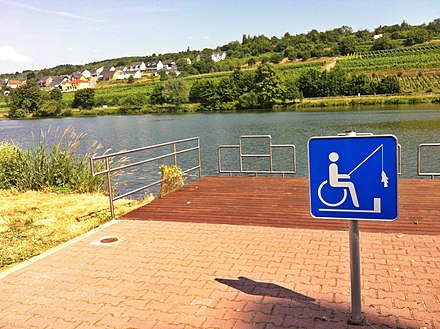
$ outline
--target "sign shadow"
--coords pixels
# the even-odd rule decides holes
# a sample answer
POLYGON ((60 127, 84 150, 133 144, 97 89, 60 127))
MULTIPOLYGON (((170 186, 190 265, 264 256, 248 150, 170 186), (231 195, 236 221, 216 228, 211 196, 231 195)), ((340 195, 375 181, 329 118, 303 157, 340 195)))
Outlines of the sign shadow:
POLYGON ((238 279, 228 279, 216 278, 215 281, 221 283, 238 290, 247 294, 259 296, 263 296, 287 299, 295 300, 301 302, 314 302, 315 299, 278 285, 273 283, 261 282, 255 281, 251 279, 244 277, 239 276, 238 279))

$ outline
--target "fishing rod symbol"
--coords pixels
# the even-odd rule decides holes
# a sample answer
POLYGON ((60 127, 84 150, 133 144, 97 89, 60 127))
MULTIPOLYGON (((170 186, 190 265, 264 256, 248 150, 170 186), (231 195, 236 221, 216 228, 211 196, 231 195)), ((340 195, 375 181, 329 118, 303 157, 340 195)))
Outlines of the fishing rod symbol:
POLYGON ((383 183, 384 188, 387 188, 389 179, 384 169, 384 147, 382 143, 352 170, 347 174, 340 174, 338 164, 336 163, 339 159, 339 155, 336 151, 329 154, 329 159, 331 162, 329 166, 329 179, 324 181, 319 185, 318 192, 318 196, 321 202, 327 206, 333 208, 329 209, 320 209, 318 210, 331 211, 367 212, 380 213, 380 198, 374 198, 374 210, 358 209, 333 209, 343 204, 346 200, 348 195, 346 190, 348 189, 353 204, 355 208, 360 208, 355 185, 350 179, 352 174, 376 153, 380 150, 381 152, 381 163, 382 167, 381 174, 381 183, 383 183), (342 199, 337 202, 333 203, 326 201, 322 196, 322 189, 327 184, 329 184, 331 188, 342 188, 343 192, 342 199))

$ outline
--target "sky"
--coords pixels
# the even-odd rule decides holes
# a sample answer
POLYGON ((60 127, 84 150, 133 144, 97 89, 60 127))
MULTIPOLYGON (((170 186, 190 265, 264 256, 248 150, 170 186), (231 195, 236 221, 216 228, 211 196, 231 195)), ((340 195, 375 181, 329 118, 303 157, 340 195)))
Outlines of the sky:
POLYGON ((324 31, 343 26, 350 26, 355 31, 362 29, 372 30, 381 25, 399 24, 405 21, 413 26, 430 22, 440 17, 440 0, 432 0, 280 0, 118 0, 0 0, 0 73, 10 73, 48 68, 63 64, 77 64, 81 65, 95 61, 130 56, 143 56, 182 51, 187 49, 198 50, 220 46, 235 40, 241 41, 243 34, 282 37, 287 31, 292 35, 308 32, 313 29, 324 31))

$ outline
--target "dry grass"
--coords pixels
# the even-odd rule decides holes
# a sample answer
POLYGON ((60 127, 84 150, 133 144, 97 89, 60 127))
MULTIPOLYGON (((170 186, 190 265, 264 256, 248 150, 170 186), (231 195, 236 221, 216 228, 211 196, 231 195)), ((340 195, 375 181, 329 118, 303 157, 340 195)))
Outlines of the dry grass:
MULTIPOLYGON (((110 214, 108 206, 109 201, 107 196, 93 194, 58 194, 46 192, 29 191, 22 193, 12 190, 0 190, 0 271, 26 260, 101 225, 110 220, 110 214)), ((147 197, 142 201, 124 200, 117 200, 115 210, 117 216, 151 201, 153 197, 147 197)))

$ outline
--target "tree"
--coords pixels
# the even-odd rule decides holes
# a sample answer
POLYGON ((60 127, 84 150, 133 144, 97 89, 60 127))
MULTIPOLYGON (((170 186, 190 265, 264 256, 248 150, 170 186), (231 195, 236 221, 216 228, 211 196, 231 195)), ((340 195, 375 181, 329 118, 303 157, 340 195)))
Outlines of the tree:
POLYGON ((247 62, 248 66, 252 66, 256 64, 256 61, 254 57, 250 57, 248 61, 247 62))
POLYGON ((235 88, 239 94, 243 94, 252 88, 253 82, 253 77, 249 75, 249 70, 247 73, 248 75, 245 75, 245 73, 239 69, 235 69, 231 75, 232 82, 235 88))
POLYGON ((273 64, 277 64, 279 63, 283 60, 284 56, 283 53, 273 53, 270 57, 270 62, 275 63, 273 64))
POLYGON ((337 67, 327 72, 323 72, 323 88, 324 96, 328 97, 331 96, 338 96, 347 94, 348 80, 346 75, 343 70, 337 67))
POLYGON ((135 81, 134 77, 132 76, 134 75, 130 75, 127 81, 128 84, 133 84, 135 81))
POLYGON ((401 90, 400 82, 396 76, 384 76, 380 81, 377 88, 377 92, 380 94, 390 94, 399 93, 401 90))
POLYGON ((179 71, 183 73, 191 73, 191 65, 186 58, 180 58, 176 60, 176 65, 179 71))
POLYGON ((165 102, 162 95, 163 85, 161 84, 157 84, 154 88, 150 96, 150 100, 151 104, 155 105, 159 105, 164 103, 165 102))
POLYGON ((290 78, 284 81, 284 88, 283 101, 290 100, 302 99, 302 95, 298 87, 298 84, 295 78, 290 78))
POLYGON ((53 88, 49 93, 49 99, 52 100, 57 101, 61 101, 63 97, 61 90, 57 88, 53 88))
POLYGON ((396 47, 394 43, 392 41, 389 35, 383 35, 383 36, 375 40, 373 45, 372 48, 374 50, 382 50, 393 49, 396 47))
POLYGON ((261 107, 270 107, 274 104, 276 99, 280 99, 282 97, 283 91, 282 81, 281 80, 273 66, 269 64, 262 64, 257 68, 255 75, 255 86, 254 90, 258 96, 259 102, 261 107))
POLYGON ((184 103, 188 102, 189 96, 189 88, 188 84, 184 81, 179 79, 173 78, 168 80, 163 84, 162 95, 164 102, 178 106, 184 103))
POLYGON ((36 77, 34 72, 32 71, 28 73, 27 73, 26 77, 27 81, 34 80, 35 80, 36 77))
POLYGON ((346 38, 342 38, 338 43, 338 50, 341 55, 346 55, 350 53, 354 53, 356 50, 356 41, 354 37, 344 37, 346 38))
POLYGON ((236 100, 237 100, 240 95, 239 91, 238 90, 234 84, 233 79, 230 77, 224 77, 218 83, 216 92, 218 93, 219 97, 219 101, 224 102, 230 102, 236 100))
POLYGON ((352 76, 349 83, 349 91, 351 95, 357 95, 359 94, 364 95, 368 95, 373 93, 373 87, 371 78, 367 75, 363 73, 364 74, 356 75, 352 76))
POLYGON ((43 102, 43 93, 35 82, 31 81, 13 90, 10 96, 10 106, 9 117, 14 118, 22 117, 29 113, 36 112, 41 106, 43 102))
POLYGON ((92 109, 95 104, 95 92, 93 89, 89 88, 84 88, 86 89, 82 89, 75 92, 74 99, 72 105, 73 108, 75 108, 92 109))
POLYGON ((429 34, 427 30, 423 28, 412 28, 408 33, 405 42, 405 46, 411 46, 417 44, 423 43, 429 40, 429 34))
POLYGON ((318 97, 323 96, 322 87, 322 74, 320 70, 316 69, 310 69, 300 75, 298 82, 299 89, 304 97, 318 97))
POLYGON ((218 101, 218 94, 216 89, 216 85, 210 80, 203 80, 201 81, 197 81, 191 86, 189 94, 189 100, 194 103, 201 103, 206 105, 208 104, 212 104, 218 101))

